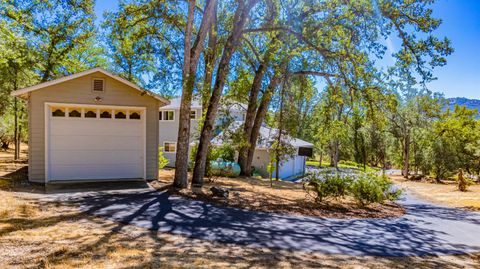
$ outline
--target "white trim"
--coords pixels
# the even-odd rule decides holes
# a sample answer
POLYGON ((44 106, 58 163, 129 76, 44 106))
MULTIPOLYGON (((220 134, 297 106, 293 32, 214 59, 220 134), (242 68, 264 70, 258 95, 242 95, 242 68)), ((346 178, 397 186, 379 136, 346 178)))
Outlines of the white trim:
POLYGON ((164 141, 163 144, 163 152, 166 153, 176 153, 177 147, 177 142, 171 141, 164 141), (165 151, 166 147, 165 148, 165 143, 170 143, 175 145, 175 151, 171 152, 173 151, 165 151))
POLYGON ((45 102, 44 105, 44 136, 45 134, 44 141, 45 147, 44 151, 44 155, 45 175, 45 183, 48 183, 49 181, 50 176, 49 171, 50 173, 49 164, 49 160, 50 156, 49 152, 49 132, 50 128, 49 127, 51 111, 49 103, 45 102))
POLYGON ((175 121, 176 116, 174 115, 176 114, 175 111, 176 110, 159 110, 161 111, 158 111, 162 113, 162 119, 158 121, 162 121, 169 122, 175 121), (168 112, 173 112, 173 119, 171 120, 166 120, 164 115, 163 113, 166 112, 167 112, 168 115, 168 112))
MULTIPOLYGON (((45 149, 44 147, 45 167, 45 184, 52 180, 50 180, 49 158, 50 158, 49 142, 50 132, 49 134, 50 126, 51 111, 50 107, 55 106, 71 107, 92 108, 96 108, 97 112, 97 118, 86 118, 91 120, 95 119, 100 120, 109 120, 99 118, 100 113, 99 112, 100 108, 112 108, 112 110, 115 108, 127 110, 128 113, 130 110, 135 110, 140 111, 141 120, 143 125, 143 157, 143 179, 146 180, 147 176, 146 169, 147 171, 147 163, 146 146, 147 140, 146 135, 147 131, 146 126, 147 118, 146 107, 125 106, 109 105, 95 105, 75 103, 64 103, 44 102, 44 121, 45 119, 44 126, 45 130, 44 131, 45 135, 44 139, 45 149)), ((115 120, 113 113, 111 120, 115 120)), ((128 120, 130 120, 129 117, 129 113, 128 116, 128 120)), ((176 144, 175 147, 176 150, 176 144)))
POLYGON ((60 78, 49 81, 25 88, 17 90, 11 93, 12 96, 20 96, 33 91, 64 82, 71 80, 91 74, 97 72, 99 72, 114 79, 135 89, 156 99, 162 102, 167 105, 170 104, 170 101, 152 92, 145 90, 141 88, 135 84, 127 80, 113 74, 99 67, 81 72, 60 78))

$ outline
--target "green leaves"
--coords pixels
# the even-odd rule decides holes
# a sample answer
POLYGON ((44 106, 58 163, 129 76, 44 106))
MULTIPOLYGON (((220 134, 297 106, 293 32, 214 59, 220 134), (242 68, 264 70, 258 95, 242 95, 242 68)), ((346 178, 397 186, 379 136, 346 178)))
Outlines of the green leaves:
POLYGON ((80 69, 85 69, 97 65, 96 61, 92 62, 92 57, 85 58, 81 56, 88 50, 94 50, 99 46, 92 46, 95 34, 93 6, 94 0, 87 0, 65 1, 60 0, 36 1, 19 0, 17 1, 1 1, 0 8, 4 10, 0 17, 7 22, 11 30, 17 33, 26 40, 26 44, 29 48, 30 52, 35 56, 37 64, 35 71, 40 74, 42 82, 46 81, 61 75, 71 74, 71 72, 76 72, 80 69))

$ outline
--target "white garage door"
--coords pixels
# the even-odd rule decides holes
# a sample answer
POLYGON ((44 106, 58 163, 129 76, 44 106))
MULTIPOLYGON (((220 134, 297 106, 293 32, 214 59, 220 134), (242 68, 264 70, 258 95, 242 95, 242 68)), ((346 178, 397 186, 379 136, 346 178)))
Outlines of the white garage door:
POLYGON ((46 146, 47 154, 47 180, 85 180, 108 179, 130 179, 144 178, 145 159, 144 152, 145 143, 144 112, 143 108, 133 108, 89 106, 67 107, 59 105, 51 105, 47 111, 47 142, 46 146))

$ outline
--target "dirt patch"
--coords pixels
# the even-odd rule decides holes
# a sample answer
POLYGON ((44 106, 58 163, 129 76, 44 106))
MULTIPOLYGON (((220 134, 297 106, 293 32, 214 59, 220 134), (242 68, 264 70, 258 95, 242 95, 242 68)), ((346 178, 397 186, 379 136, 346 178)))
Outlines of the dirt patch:
POLYGON ((464 192, 458 191, 456 182, 452 181, 442 181, 442 183, 435 183, 431 181, 418 181, 406 180, 400 175, 393 175, 391 177, 394 182, 403 188, 411 191, 415 194, 422 198, 432 202, 441 204, 473 210, 480 210, 480 185, 476 184, 468 187, 468 191, 464 192))
POLYGON ((14 151, 13 149, 4 150, 0 150, 0 190, 18 191, 25 192, 44 192, 44 186, 40 184, 36 184, 28 182, 28 161, 27 157, 28 151, 28 146, 23 144, 22 143, 20 157, 17 161, 13 159, 14 151))
MULTIPOLYGON (((292 214, 310 216, 336 218, 379 218, 398 217, 404 214, 405 210, 398 204, 390 202, 383 205, 379 204, 373 204, 366 207, 361 207, 357 205, 353 199, 347 198, 336 200, 332 200, 325 204, 319 204, 314 202, 313 198, 307 195, 303 188, 302 184, 279 181, 275 181, 272 188, 269 181, 252 178, 231 178, 219 177, 210 182, 206 182, 203 188, 194 192, 190 189, 178 191, 171 190, 174 193, 190 199, 200 200, 219 205, 228 206, 257 211, 286 214, 292 214), (230 190, 230 195, 228 199, 213 197, 210 190, 212 186, 222 187, 230 190)), ((159 188, 163 187, 172 183, 174 174, 174 170, 161 170, 158 182, 152 182, 152 186, 159 188)))

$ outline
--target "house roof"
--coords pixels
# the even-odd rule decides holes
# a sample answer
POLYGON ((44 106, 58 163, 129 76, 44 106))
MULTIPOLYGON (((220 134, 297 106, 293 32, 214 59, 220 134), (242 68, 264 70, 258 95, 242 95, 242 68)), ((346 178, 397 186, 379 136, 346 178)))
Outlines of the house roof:
POLYGON ((120 82, 129 86, 158 100, 165 104, 169 104, 171 102, 164 98, 159 95, 147 90, 141 88, 137 85, 125 79, 111 73, 101 68, 96 68, 90 69, 85 71, 66 76, 56 79, 35 85, 21 89, 15 91, 10 94, 13 96, 23 96, 28 93, 37 90, 71 80, 78 78, 97 72, 99 72, 120 82))
POLYGON ((234 101, 232 102, 233 101, 224 100, 221 104, 220 110, 222 110, 230 113, 237 112, 246 112, 248 107, 248 105, 246 104, 234 101))
MULTIPOLYGON (((169 104, 160 108, 163 110, 172 109, 179 109, 180 107, 181 101, 181 97, 175 97, 170 100, 170 104, 169 104)), ((202 104, 200 100, 195 98, 193 98, 191 106, 191 109, 200 109, 202 108, 202 104)))
MULTIPOLYGON (((279 129, 264 126, 260 127, 259 136, 256 147, 258 149, 267 149, 271 148, 272 143, 277 139, 279 129)), ((234 132, 243 126, 243 121, 236 121, 231 124, 221 133, 214 138, 211 143, 215 145, 220 145, 226 142, 225 140, 229 139, 228 134, 234 132)), ((309 142, 296 138, 287 135, 283 135, 283 141, 291 145, 296 148, 301 147, 313 148, 313 144, 309 142)))
MULTIPOLYGON (((248 106, 245 104, 237 102, 233 102, 223 101, 220 106, 219 110, 222 111, 228 111, 229 113, 236 112, 246 112, 248 106)), ((179 109, 180 107, 181 101, 181 97, 175 97, 170 100, 170 104, 165 106, 161 107, 162 110, 175 109, 179 109)), ((200 98, 195 98, 195 96, 192 100, 191 108, 194 109, 201 109, 202 107, 202 102, 200 98)))

